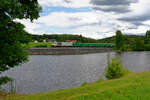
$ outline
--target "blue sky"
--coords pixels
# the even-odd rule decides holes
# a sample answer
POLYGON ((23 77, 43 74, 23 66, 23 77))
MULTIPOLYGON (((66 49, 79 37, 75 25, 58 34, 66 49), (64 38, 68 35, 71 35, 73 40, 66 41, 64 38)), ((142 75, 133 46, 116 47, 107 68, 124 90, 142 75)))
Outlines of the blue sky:
POLYGON ((65 12, 69 13, 69 12, 73 13, 78 12, 91 12, 89 11, 93 10, 88 7, 76 8, 59 7, 51 7, 45 6, 47 7, 43 7, 43 9, 42 13, 40 13, 41 16, 45 16, 51 13, 56 12, 65 12))
POLYGON ((32 23, 28 20, 17 20, 22 23, 27 27, 25 29, 32 34, 76 34, 80 35, 81 34, 84 36, 93 38, 98 39, 107 37, 115 35, 115 31, 119 29, 120 30, 125 34, 145 34, 146 31, 149 30, 150 22, 150 14, 148 13, 150 8, 150 1, 148 0, 38 0, 39 4, 42 6, 43 10, 40 14, 41 17, 37 20, 36 20, 32 23))

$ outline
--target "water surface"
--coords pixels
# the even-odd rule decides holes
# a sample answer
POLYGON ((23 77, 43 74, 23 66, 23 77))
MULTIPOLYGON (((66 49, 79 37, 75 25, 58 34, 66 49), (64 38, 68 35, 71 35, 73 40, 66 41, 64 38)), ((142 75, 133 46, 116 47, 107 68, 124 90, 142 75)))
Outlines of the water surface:
MULTIPOLYGON (((14 85, 17 92, 18 93, 25 93, 23 94, 30 93, 35 93, 52 91, 60 89, 73 88, 80 86, 83 82, 93 82, 97 80, 98 78, 103 77, 104 70, 107 65, 107 53, 97 53, 95 54, 74 55, 55 55, 57 56, 51 55, 33 55, 29 57, 29 62, 26 63, 18 67, 9 70, 3 73, 3 75, 7 75, 13 78, 14 78, 14 85)), ((150 52, 128 52, 120 54, 118 54, 114 52, 113 52, 109 54, 112 57, 118 56, 122 61, 124 66, 134 72, 141 72, 150 70, 150 52)), ((8 85, 3 87, 5 87, 5 89, 10 89, 10 85, 8 85)))

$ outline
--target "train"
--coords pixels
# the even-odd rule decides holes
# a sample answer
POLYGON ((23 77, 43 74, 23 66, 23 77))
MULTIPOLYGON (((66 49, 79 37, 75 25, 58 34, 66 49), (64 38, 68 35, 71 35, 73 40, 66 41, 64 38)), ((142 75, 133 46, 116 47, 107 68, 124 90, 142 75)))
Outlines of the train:
POLYGON ((73 47, 73 43, 71 42, 55 42, 51 45, 54 47, 73 47))
POLYGON ((66 42, 55 42, 55 44, 54 42, 52 46, 55 47, 111 47, 112 48, 116 46, 115 44, 111 43, 80 43, 66 42))
POLYGON ((107 43, 74 43, 73 46, 76 47, 115 47, 116 45, 115 44, 107 43))

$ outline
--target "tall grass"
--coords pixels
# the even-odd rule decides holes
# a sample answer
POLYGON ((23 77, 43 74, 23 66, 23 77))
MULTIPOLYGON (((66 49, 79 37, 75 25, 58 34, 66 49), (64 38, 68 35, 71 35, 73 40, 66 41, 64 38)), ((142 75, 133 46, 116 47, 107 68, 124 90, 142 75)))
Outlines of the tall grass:
POLYGON ((31 42, 27 44, 22 44, 22 47, 29 48, 34 48, 45 47, 50 48, 52 45, 52 43, 47 43, 41 42, 37 43, 31 42))

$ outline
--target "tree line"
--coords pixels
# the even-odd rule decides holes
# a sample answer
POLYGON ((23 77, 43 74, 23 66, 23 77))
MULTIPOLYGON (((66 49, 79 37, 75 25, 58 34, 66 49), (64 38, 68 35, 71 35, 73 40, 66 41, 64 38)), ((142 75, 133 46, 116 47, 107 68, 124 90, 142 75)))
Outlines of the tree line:
POLYGON ((116 32, 115 42, 116 44, 116 49, 122 51, 149 51, 150 49, 150 30, 147 31, 145 35, 146 36, 140 36, 133 39, 129 38, 127 35, 123 35, 121 31, 119 30, 117 31, 116 32))
POLYGON ((44 40, 48 41, 50 39, 54 39, 58 42, 64 42, 68 40, 75 40, 80 43, 97 43, 97 40, 91 38, 83 37, 82 35, 78 35, 64 34, 58 35, 60 34, 54 34, 50 35, 44 34, 42 35, 31 35, 31 41, 35 41, 35 40, 39 42, 42 42, 44 40))

